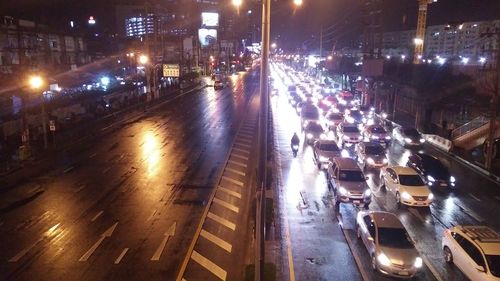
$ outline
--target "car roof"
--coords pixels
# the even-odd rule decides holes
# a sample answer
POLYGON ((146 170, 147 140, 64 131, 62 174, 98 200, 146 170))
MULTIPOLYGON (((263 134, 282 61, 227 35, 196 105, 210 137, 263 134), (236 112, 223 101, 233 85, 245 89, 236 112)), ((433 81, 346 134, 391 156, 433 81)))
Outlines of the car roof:
POLYGON ((462 226, 456 226, 451 230, 460 233, 464 236, 467 236, 470 240, 474 241, 483 251, 487 255, 500 255, 500 234, 491 228, 487 226, 476 225, 474 226, 462 226))
POLYGON ((378 228, 400 228, 404 229, 403 225, 396 215, 392 213, 383 211, 366 211, 370 216, 378 228))
POLYGON ((323 144, 337 144, 335 140, 318 140, 318 142, 320 145, 323 144))
POLYGON ((413 169, 409 167, 401 166, 394 166, 390 167, 387 167, 392 169, 399 175, 418 175, 416 171, 413 169))
POLYGON ((360 170, 360 169, 357 163, 354 159, 346 157, 335 157, 334 160, 339 168, 341 169, 348 170, 360 170))

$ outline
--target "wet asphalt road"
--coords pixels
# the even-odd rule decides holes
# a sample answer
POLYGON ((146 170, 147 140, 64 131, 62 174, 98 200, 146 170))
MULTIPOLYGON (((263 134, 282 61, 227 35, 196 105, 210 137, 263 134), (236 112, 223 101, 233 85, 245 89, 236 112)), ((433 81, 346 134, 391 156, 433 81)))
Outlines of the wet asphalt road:
MULTIPOLYGON (((275 121, 275 135, 281 181, 280 192, 283 217, 282 223, 288 226, 296 280, 394 280, 372 271, 369 256, 361 241, 357 239, 355 229, 356 208, 350 205, 341 204, 340 209, 336 211, 333 206, 332 195, 327 185, 324 171, 319 171, 313 161, 312 147, 303 144, 304 136, 300 134, 300 120, 292 106, 288 104, 285 90, 282 95, 274 97, 271 102, 275 121), (290 139, 294 132, 298 132, 302 141, 297 158, 293 158, 290 148, 290 139)), ((416 247, 425 262, 423 270, 413 279, 418 280, 468 280, 459 270, 445 263, 441 251, 441 237, 444 229, 453 225, 474 224, 486 224, 500 232, 500 222, 496 215, 500 210, 500 186, 434 148, 426 144, 422 150, 438 157, 449 167, 451 173, 457 178, 457 189, 452 191, 436 188, 430 188, 435 195, 434 202, 430 208, 396 207, 395 198, 380 187, 379 170, 368 170, 366 174, 374 197, 369 209, 389 211, 397 214, 416 243, 416 247)), ((405 165, 411 151, 394 142, 388 149, 389 161, 391 165, 405 165)))
MULTIPOLYGON (((258 86, 258 71, 252 71, 232 78, 230 86, 218 91, 210 87, 184 94, 168 102, 156 105, 132 120, 102 130, 110 131, 102 138, 94 141, 90 148, 76 155, 66 155, 57 169, 25 183, 3 194, 0 202, 29 195, 39 191, 36 196, 0 213, 0 280, 174 280, 194 233, 239 125, 246 115, 246 107, 258 86)), ((242 268, 242 260, 233 260, 233 266, 242 268)))

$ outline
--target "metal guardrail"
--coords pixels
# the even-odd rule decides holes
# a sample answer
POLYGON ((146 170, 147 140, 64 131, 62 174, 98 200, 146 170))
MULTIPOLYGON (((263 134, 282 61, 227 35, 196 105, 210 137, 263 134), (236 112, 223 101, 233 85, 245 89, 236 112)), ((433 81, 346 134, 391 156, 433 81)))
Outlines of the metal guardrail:
POLYGON ((483 126, 488 123, 490 119, 484 116, 480 116, 476 118, 475 118, 469 122, 457 128, 452 131, 452 139, 455 139, 483 126))

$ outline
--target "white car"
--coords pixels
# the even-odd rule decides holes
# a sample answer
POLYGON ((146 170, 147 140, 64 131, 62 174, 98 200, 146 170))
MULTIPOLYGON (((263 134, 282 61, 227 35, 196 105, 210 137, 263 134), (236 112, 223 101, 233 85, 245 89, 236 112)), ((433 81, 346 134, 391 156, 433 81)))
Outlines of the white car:
POLYGON ((427 207, 432 203, 434 196, 430 191, 426 184, 419 174, 412 168, 400 166, 385 167, 381 173, 381 182, 386 188, 386 190, 394 194, 396 198, 397 203, 412 206, 422 206, 427 207))
POLYGON ((486 226, 455 226, 450 229, 446 229, 443 233, 442 242, 443 255, 446 262, 450 264, 455 264, 470 280, 477 281, 496 281, 500 280, 500 234, 486 226))
POLYGON ((336 133, 340 144, 341 144, 343 148, 345 144, 355 144, 361 142, 363 138, 357 126, 353 124, 345 123, 347 122, 341 122, 337 127, 336 133))

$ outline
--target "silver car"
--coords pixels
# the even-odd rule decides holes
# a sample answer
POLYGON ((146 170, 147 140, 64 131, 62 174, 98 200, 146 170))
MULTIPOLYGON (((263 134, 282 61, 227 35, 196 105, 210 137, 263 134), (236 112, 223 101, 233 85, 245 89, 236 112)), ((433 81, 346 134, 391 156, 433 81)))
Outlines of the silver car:
POLYGON ((362 211, 358 213, 356 223, 357 237, 361 239, 371 257, 372 264, 372 268, 384 274, 401 278, 411 278, 423 267, 423 261, 415 247, 405 228, 397 217, 397 216, 391 213, 379 211, 362 211))
POLYGON ((314 161, 318 167, 318 169, 326 168, 329 162, 335 157, 341 157, 341 151, 334 140, 319 140, 314 143, 313 147, 313 151, 314 161))
POLYGON ((327 171, 327 180, 329 185, 333 190, 336 208, 341 203, 351 203, 357 206, 363 205, 367 209, 371 201, 371 190, 366 182, 366 178, 354 159, 345 157, 334 158, 329 165, 327 171))
POLYGON ((358 161, 365 171, 369 167, 380 168, 388 165, 388 160, 385 149, 379 144, 367 142, 361 142, 356 145, 355 150, 358 161))

